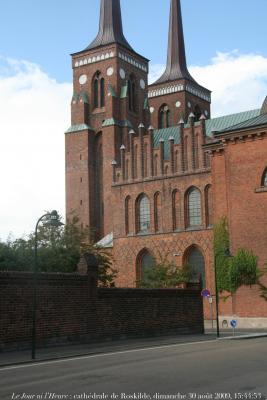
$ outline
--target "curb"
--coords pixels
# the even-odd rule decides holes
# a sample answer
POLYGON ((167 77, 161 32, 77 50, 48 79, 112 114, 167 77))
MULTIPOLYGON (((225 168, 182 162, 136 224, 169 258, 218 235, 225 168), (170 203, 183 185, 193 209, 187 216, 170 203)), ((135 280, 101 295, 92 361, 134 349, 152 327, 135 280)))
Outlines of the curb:
POLYGON ((266 333, 256 334, 243 335, 231 336, 221 337, 217 339, 219 340, 238 340, 242 339, 245 340, 257 338, 267 337, 267 331, 266 333))

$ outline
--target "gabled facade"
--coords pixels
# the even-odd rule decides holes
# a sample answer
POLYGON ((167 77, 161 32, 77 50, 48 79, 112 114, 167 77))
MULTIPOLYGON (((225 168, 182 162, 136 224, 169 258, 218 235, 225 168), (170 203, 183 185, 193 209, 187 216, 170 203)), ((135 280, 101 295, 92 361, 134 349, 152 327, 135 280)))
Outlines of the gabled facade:
MULTIPOLYGON (((213 224, 223 215, 229 219, 232 252, 241 246, 251 248, 260 258, 261 266, 267 259, 267 252, 258 236, 267 233, 263 221, 267 212, 267 180, 264 176, 267 166, 266 125, 266 100, 261 109, 212 119, 210 113, 211 92, 197 83, 187 69, 180 0, 171 0, 168 48, 166 70, 156 82, 148 86, 148 60, 134 51, 123 35, 120 5, 120 0, 101 0, 100 23, 98 37, 84 50, 72 55, 74 82, 71 126, 66 133, 66 195, 67 215, 74 211, 78 215, 83 226, 88 226, 96 232, 96 239, 112 248, 118 273, 117 286, 133 287, 154 259, 167 258, 179 265, 190 264, 192 268, 192 283, 201 278, 204 286, 214 292, 213 224), (244 222, 249 219, 251 228, 249 236, 244 234, 244 222), (238 197, 245 199, 243 204, 238 197)), ((267 306, 254 288, 253 297, 259 311, 256 316, 251 308, 239 310, 240 316, 267 318, 267 306)), ((221 313, 228 316, 234 313, 232 304, 221 303, 221 313)), ((205 304, 205 314, 209 317, 209 304, 205 304)))

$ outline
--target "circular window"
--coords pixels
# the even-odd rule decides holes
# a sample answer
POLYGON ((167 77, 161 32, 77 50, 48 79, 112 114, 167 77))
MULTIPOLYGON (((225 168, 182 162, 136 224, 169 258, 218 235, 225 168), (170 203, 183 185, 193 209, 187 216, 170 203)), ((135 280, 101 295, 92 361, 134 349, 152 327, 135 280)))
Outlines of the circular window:
POLYGON ((79 78, 79 82, 82 86, 83 85, 87 82, 87 75, 84 74, 80 76, 79 78))
POLYGON ((113 67, 109 67, 107 70, 107 74, 108 76, 112 76, 114 72, 114 71, 113 67))

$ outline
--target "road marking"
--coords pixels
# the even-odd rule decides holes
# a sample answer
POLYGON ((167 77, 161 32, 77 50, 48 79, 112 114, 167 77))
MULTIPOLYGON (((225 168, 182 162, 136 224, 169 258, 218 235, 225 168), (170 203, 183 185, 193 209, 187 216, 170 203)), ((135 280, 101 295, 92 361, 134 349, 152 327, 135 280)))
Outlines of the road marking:
POLYGON ((112 352, 96 354, 80 356, 78 357, 71 357, 58 360, 54 360, 37 362, 29 362, 28 364, 16 365, 8 367, 0 367, 0 372, 4 371, 11 370, 26 368, 37 366, 41 366, 46 365, 55 364, 86 359, 117 355, 138 352, 163 349, 175 347, 179 347, 198 344, 218 342, 216 338, 211 340, 206 340, 194 342, 176 344, 168 345, 157 346, 144 348, 112 352))

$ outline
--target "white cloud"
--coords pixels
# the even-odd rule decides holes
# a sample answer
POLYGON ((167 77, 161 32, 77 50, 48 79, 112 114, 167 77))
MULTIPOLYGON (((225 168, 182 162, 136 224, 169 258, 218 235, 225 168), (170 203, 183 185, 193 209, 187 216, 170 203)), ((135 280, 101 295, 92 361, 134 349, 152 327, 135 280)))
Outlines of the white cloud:
MULTIPOLYGON (((236 50, 230 53, 219 53, 212 59, 210 64, 205 66, 193 66, 189 68, 191 74, 198 83, 212 91, 212 115, 215 116, 228 114, 251 109, 259 108, 267 94, 267 59, 260 55, 250 54, 241 54, 236 50)), ((151 75, 150 82, 154 81, 160 76, 164 69, 163 65, 154 65, 151 69, 151 75)))
MULTIPOLYGON (((70 123, 70 102, 72 90, 71 83, 59 83, 49 77, 38 65, 28 62, 0 58, 0 186, 1 190, 0 203, 0 238, 5 239, 10 231, 17 236, 34 229, 34 224, 42 212, 49 209, 57 209, 61 214, 65 214, 64 161, 64 132, 70 123)), ((190 72, 199 83, 213 91, 212 98, 212 104, 213 116, 227 114, 260 107, 267 92, 267 59, 262 56, 253 54, 242 55, 235 51, 231 53, 219 53, 212 59, 210 64, 201 67, 197 66, 190 67, 190 72)), ((164 71, 164 65, 151 65, 150 82, 155 81, 164 71)))
POLYGON ((68 126, 70 119, 70 103, 72 88, 70 83, 59 84, 44 73, 39 66, 25 61, 7 60, 0 58, 0 169, 1 173, 0 183, 1 187, 0 206, 0 238, 5 240, 9 232, 13 232, 15 236, 27 233, 34 229, 35 222, 42 213, 47 210, 56 209, 64 216, 64 189, 64 132, 68 126))

